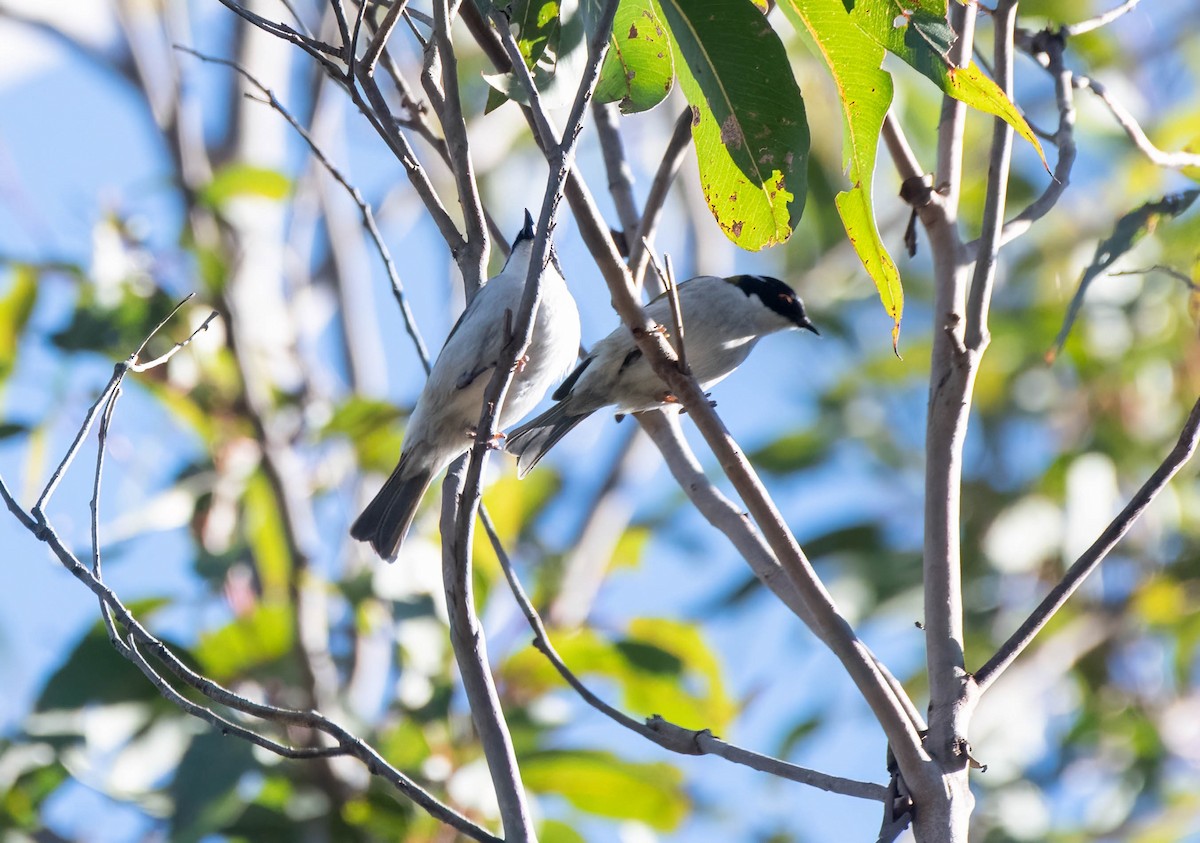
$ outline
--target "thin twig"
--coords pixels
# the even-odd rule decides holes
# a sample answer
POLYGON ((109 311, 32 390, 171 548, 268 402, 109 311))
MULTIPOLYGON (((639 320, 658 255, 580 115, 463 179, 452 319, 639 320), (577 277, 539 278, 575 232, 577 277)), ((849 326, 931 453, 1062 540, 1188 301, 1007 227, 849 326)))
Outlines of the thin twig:
POLYGON ((639 225, 640 218, 633 192, 633 174, 625 153, 618 123, 618 110, 614 104, 593 102, 592 107, 593 119, 608 179, 608 188, 615 207, 627 248, 632 249, 632 240, 639 225))
POLYGON ((361 63, 362 71, 367 77, 373 77, 377 63, 402 13, 407 6, 407 0, 399 0, 393 4, 376 30, 361 63))
MULTIPOLYGON (((452 468, 445 486, 443 512, 443 565, 456 655, 500 805, 506 836, 521 839, 535 839, 521 784, 520 773, 490 674, 482 669, 486 655, 470 594, 472 532, 481 497, 482 471, 518 362, 529 347, 542 289, 542 278, 550 253, 550 241, 558 208, 573 161, 586 108, 599 78, 600 67, 607 49, 618 0, 606 0, 588 49, 588 64, 579 85, 560 144, 556 141, 521 302, 485 394, 476 436, 463 479, 459 481, 461 464, 452 468), (462 483, 459 495, 451 490, 456 483, 462 483)), ((539 100, 537 90, 522 62, 531 102, 539 100)))
POLYGON ((670 751, 686 755, 717 755, 731 762, 827 791, 882 802, 886 795, 886 788, 877 784, 842 778, 799 766, 727 743, 717 738, 708 730, 689 730, 655 715, 644 722, 637 720, 606 702, 592 691, 566 664, 551 642, 545 624, 529 598, 490 520, 485 520, 484 524, 512 593, 534 634, 533 646, 545 656, 561 677, 586 703, 625 728, 670 751))
POLYGON ((1135 147, 1157 166, 1173 169, 1200 167, 1200 154, 1186 151, 1169 152, 1162 150, 1151 141, 1137 120, 1127 108, 1110 94, 1106 86, 1087 76, 1075 75, 1072 81, 1075 88, 1090 90, 1103 102, 1135 147))
MULTIPOLYGON (((98 429, 96 461, 92 497, 90 503, 90 528, 92 547, 92 573, 99 580, 103 580, 102 571, 101 546, 99 539, 99 506, 101 485, 108 432, 117 400, 122 392, 119 383, 111 393, 103 411, 98 429)), ((109 609, 101 599, 99 606, 104 624, 110 641, 115 648, 122 653, 127 646, 118 633, 109 609)))
POLYGON ((463 213, 466 244, 458 258, 458 265, 463 277, 467 303, 471 301, 485 281, 490 243, 471 153, 470 144, 459 91, 458 63, 451 37, 449 0, 433 0, 435 24, 434 39, 441 72, 443 99, 439 115, 450 159, 450 169, 455 181, 459 203, 463 213))
POLYGON ((1145 275, 1156 272, 1164 274, 1185 284, 1189 289, 1194 290, 1200 289, 1199 285, 1187 274, 1170 266, 1157 264, 1150 267, 1107 273, 1111 276, 1145 275))
POLYGON ((1073 563, 1064 576, 1033 612, 974 676, 975 683, 981 693, 987 690, 1004 671, 1032 642, 1054 615, 1127 532, 1173 477, 1195 452, 1200 438, 1200 401, 1196 401, 1186 421, 1175 446, 1159 466, 1090 547, 1073 563))
POLYGON ((1122 4, 1098 16, 1063 27, 1064 34, 1073 37, 1098 29, 1115 21, 1132 10, 1139 4, 1140 0, 1126 0, 1122 4))
POLYGON ((668 193, 681 167, 692 137, 692 110, 686 106, 676 120, 672 133, 650 187, 636 234, 630 246, 629 265, 635 287, 641 287, 658 224, 661 219, 668 193))
MULTIPOLYGON (((297 726, 322 731, 366 765, 368 771, 383 778, 404 795, 432 816, 472 838, 485 843, 502 843, 499 839, 440 801, 382 758, 376 750, 333 721, 316 711, 302 711, 258 703, 227 689, 191 669, 160 640, 149 632, 133 615, 114 592, 92 574, 65 545, 49 523, 40 523, 23 511, 0 476, 0 495, 9 509, 35 538, 45 543, 68 571, 108 606, 131 638, 146 647, 172 675, 216 703, 255 717, 284 725, 297 726)), ((126 657, 131 658, 132 649, 127 647, 126 657)))
POLYGON ((259 90, 266 99, 266 103, 280 114, 303 139, 316 159, 326 170, 346 191, 359 210, 364 225, 383 263, 395 299, 399 308, 406 331, 413 342, 426 373, 430 370, 430 355, 416 324, 415 317, 408 302, 405 290, 394 261, 378 226, 373 210, 356 187, 343 174, 304 127, 277 98, 273 92, 237 62, 210 56, 176 44, 177 49, 192 55, 203 61, 226 66, 234 70, 259 90))
POLYGON ((678 364, 684 373, 690 372, 686 361, 684 338, 684 325, 678 290, 675 279, 669 255, 664 254, 664 265, 660 264, 655 256, 649 243, 643 241, 646 252, 650 257, 650 262, 661 282, 669 301, 673 324, 674 338, 673 346, 678 357, 678 364))

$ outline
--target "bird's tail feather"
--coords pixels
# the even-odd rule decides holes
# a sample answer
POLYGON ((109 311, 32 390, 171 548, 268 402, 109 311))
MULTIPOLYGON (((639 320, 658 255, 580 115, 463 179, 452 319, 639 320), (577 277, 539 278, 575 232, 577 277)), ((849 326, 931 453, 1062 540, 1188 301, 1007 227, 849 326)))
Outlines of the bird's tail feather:
POLYGON ((420 503, 436 472, 430 467, 413 467, 410 460, 402 459, 380 490, 355 521, 350 531, 352 537, 361 541, 369 542, 380 556, 389 561, 395 561, 399 548, 412 524, 420 503))
POLYGON ((590 412, 575 415, 568 413, 564 405, 560 403, 552 407, 544 413, 509 433, 505 439, 505 450, 518 457, 518 477, 523 478, 539 462, 549 449, 578 424, 590 415, 590 412))

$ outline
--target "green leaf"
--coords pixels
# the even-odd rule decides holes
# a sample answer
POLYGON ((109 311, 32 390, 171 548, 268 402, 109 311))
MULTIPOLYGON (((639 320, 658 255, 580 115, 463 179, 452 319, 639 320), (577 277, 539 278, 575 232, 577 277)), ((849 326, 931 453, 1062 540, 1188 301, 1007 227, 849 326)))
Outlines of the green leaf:
POLYGON ((595 751, 547 751, 525 756, 520 763, 524 784, 535 792, 559 794, 577 808, 597 816, 640 821, 660 831, 676 829, 688 812, 689 804, 682 786, 682 773, 667 763, 642 764, 625 761, 610 753, 595 751))
POLYGON ((173 804, 170 839, 182 843, 190 843, 222 830, 245 810, 245 802, 236 790, 243 774, 255 769, 251 744, 238 738, 224 736, 215 731, 205 731, 194 737, 178 766, 169 789, 173 804))
POLYGON ((275 662, 290 653, 293 641, 292 611, 289 606, 260 603, 249 613, 214 631, 202 634, 193 652, 205 673, 218 682, 227 682, 244 675, 253 670, 275 662))
POLYGON ((1176 217, 1188 210, 1200 194, 1200 190, 1194 189, 1167 195, 1158 200, 1146 203, 1120 218, 1110 236, 1097 245, 1091 264, 1084 271, 1078 288, 1070 304, 1062 326, 1051 349, 1046 354, 1047 361, 1052 362, 1061 351, 1082 305, 1083 299, 1090 284, 1139 241, 1145 235, 1154 232, 1161 221, 1176 217))
MULTIPOLYGON (((104 704, 135 701, 150 701, 159 699, 159 694, 135 666, 118 653, 111 644, 102 621, 97 621, 81 639, 64 662, 47 680, 40 693, 36 705, 37 710, 44 711, 80 708, 90 704, 104 704)), ((154 611, 167 603, 165 598, 139 600, 127 604, 132 614, 144 622, 154 611)))
POLYGON ((539 828, 538 839, 543 843, 587 843, 586 839, 577 831, 565 822, 554 820, 544 820, 539 828))
POLYGON ((618 102, 622 113, 629 114, 646 111, 660 103, 671 90, 675 74, 670 37, 651 0, 622 0, 617 10, 610 39, 610 48, 603 63, 594 98, 601 103, 618 102))
POLYGON ((669 25, 680 84, 693 110, 693 135, 701 181, 707 203, 726 236, 743 249, 756 250, 787 241, 803 210, 806 196, 809 135, 803 100, 780 39, 750 0, 661 0, 658 7, 669 25))
POLYGON ((219 208, 233 199, 244 197, 258 197, 278 201, 285 199, 291 191, 291 181, 287 176, 276 170, 243 163, 235 163, 225 166, 216 172, 212 180, 199 191, 199 200, 210 207, 219 208))
POLYGON ((947 9, 945 0, 922 0, 917 3, 903 5, 905 14, 897 14, 899 6, 886 3, 856 3, 850 17, 871 38, 937 84, 943 92, 982 112, 1001 118, 1034 147, 1048 171, 1042 146, 1012 100, 973 63, 963 68, 954 67, 947 54, 956 37, 946 20, 947 9))
POLYGON ((286 538, 286 530, 275 494, 265 475, 260 471, 249 477, 243 498, 244 520, 243 527, 247 541, 253 552, 255 566, 265 602, 282 604, 287 602, 292 560, 286 538))
MULTIPOLYGON (((512 25, 516 27, 518 44, 544 105, 551 108, 566 105, 573 98, 581 75, 585 44, 584 17, 576 0, 517 0, 511 8, 512 25)), ((529 103, 528 94, 511 73, 501 74, 484 74, 483 78, 492 89, 485 107, 486 114, 510 99, 525 105, 529 103)))
POLYGON ((877 226, 872 207, 872 182, 879 136, 893 95, 892 78, 880 67, 885 50, 855 26, 840 0, 785 0, 779 5, 793 23, 812 37, 835 82, 841 103, 843 119, 843 159, 851 187, 835 196, 835 203, 850 242, 878 290, 882 304, 893 321, 893 348, 897 346, 903 307, 903 292, 899 273, 883 242, 877 226))
MULTIPOLYGON (((622 692, 622 705, 644 716, 658 714, 687 728, 709 728, 719 732, 725 729, 737 709, 724 690, 719 662, 694 626, 665 619, 638 619, 631 624, 627 636, 612 644, 589 630, 554 637, 554 644, 567 665, 578 675, 599 675, 615 682, 622 692)), ((551 665, 536 651, 527 649, 517 653, 506 662, 503 669, 506 679, 533 692, 562 687, 561 679, 551 665)))
POLYGON ((330 418, 317 434, 320 439, 343 436, 349 439, 354 448, 360 466, 364 469, 382 472, 390 472, 399 456, 402 444, 402 437, 399 421, 405 416, 401 410, 389 402, 354 395, 336 407, 330 418))
POLYGON ((12 268, 12 282, 6 294, 0 300, 0 383, 7 379, 14 368, 19 343, 25 327, 31 315, 36 302, 38 286, 38 273, 34 268, 23 264, 14 264, 12 268))
POLYGON ((817 430, 805 430, 786 434, 751 453, 748 457, 757 470, 780 474, 787 474, 813 466, 825 455, 829 444, 829 437, 824 433, 817 430))

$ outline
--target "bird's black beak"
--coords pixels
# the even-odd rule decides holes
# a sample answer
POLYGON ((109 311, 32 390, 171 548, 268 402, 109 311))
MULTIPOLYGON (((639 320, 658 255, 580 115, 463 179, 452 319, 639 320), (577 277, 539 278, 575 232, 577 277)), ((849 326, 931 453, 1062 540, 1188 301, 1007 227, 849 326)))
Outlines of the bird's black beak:
POLYGON ((805 316, 803 320, 800 324, 800 327, 810 331, 816 335, 820 336, 820 332, 812 322, 805 316))
POLYGON ((524 226, 513 241, 512 248, 514 251, 521 242, 532 242, 535 236, 534 221, 528 209, 526 209, 524 226))

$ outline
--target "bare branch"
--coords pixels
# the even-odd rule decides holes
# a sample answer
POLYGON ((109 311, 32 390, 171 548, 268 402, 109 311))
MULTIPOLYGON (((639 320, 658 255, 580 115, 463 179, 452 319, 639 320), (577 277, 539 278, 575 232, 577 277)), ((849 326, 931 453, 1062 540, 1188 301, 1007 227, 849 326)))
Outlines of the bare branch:
POLYGON ((1073 563, 1064 576, 1026 620, 974 676, 974 681, 980 693, 985 692, 1013 661, 1026 649, 1054 615, 1127 532, 1177 472, 1194 454, 1200 439, 1200 401, 1196 401, 1186 421, 1176 445, 1156 470, 1091 546, 1073 563))
MULTIPOLYGON (((1070 183, 1070 174, 1077 154, 1074 139, 1075 111, 1072 83, 1073 76, 1063 63, 1064 41, 1057 35, 1046 32, 1032 37, 1026 32, 1017 30, 1015 43, 1044 66, 1054 78, 1059 121, 1053 141, 1058 151, 1052 179, 1042 194, 1002 228, 999 246, 1006 245, 1027 232, 1035 221, 1041 218, 1054 207, 1070 183)), ((966 246, 969 255, 978 244, 973 243, 966 246)))
POLYGON ((434 20, 434 40, 441 70, 442 89, 444 98, 439 116, 449 153, 450 169, 456 184, 459 203, 464 216, 466 244, 458 258, 458 265, 462 274, 468 303, 474 296, 485 281, 489 249, 489 238, 478 188, 460 96, 458 78, 458 60, 451 41, 449 0, 433 0, 434 20))
POLYGON ((1170 266, 1158 264, 1149 267, 1108 273, 1111 276, 1145 275, 1155 272, 1161 273, 1181 282, 1192 290, 1200 289, 1199 285, 1187 274, 1170 266))
POLYGON ((882 136, 895 166, 902 181, 925 178, 925 172, 921 167, 893 111, 889 110, 885 117, 882 129, 882 136))
MULTIPOLYGON (((971 283, 966 314, 967 322, 964 343, 970 349, 982 353, 989 341, 988 318, 1000 247, 1000 237, 1005 210, 1012 155, 1013 129, 1004 119, 997 117, 993 119, 993 131, 979 247, 976 252, 974 275, 971 283)), ((999 0, 993 15, 994 37, 995 81, 1002 93, 1011 100, 1013 96, 1013 46, 1016 16, 1016 0, 999 0)))
MULTIPOLYGON (((512 746, 487 665, 482 633, 474 614, 470 587, 472 531, 481 496, 482 469, 517 365, 529 346, 540 299, 542 278, 550 253, 550 240, 556 214, 573 161, 585 111, 599 77, 600 66, 606 52, 618 0, 607 0, 588 48, 588 63, 575 97, 561 142, 551 143, 550 169, 520 307, 487 387, 476 436, 462 481, 462 459, 453 467, 444 488, 443 521, 443 572, 449 604, 455 621, 452 631, 454 649, 501 808, 506 836, 520 840, 535 839, 512 746)), ((523 63, 519 61, 532 102, 538 100, 537 90, 523 63)))
POLYGON ((1139 150, 1155 165, 1173 169, 1182 169, 1192 167, 1200 167, 1200 154, 1185 151, 1167 152, 1160 149, 1148 138, 1140 124, 1128 109, 1110 94, 1107 88, 1096 80, 1086 76, 1076 75, 1072 80, 1075 88, 1091 90, 1107 107, 1116 121, 1134 145, 1139 150))
POLYGON ((363 73, 369 77, 373 77, 378 60, 383 53, 387 43, 401 15, 407 6, 407 0, 400 0, 393 4, 376 30, 362 62, 363 73))
POLYGON ((413 342, 425 371, 430 369, 430 355, 417 326, 395 263, 378 227, 373 211, 360 192, 345 176, 320 147, 312 136, 277 98, 273 92, 237 62, 205 55, 189 48, 177 45, 176 49, 194 56, 203 61, 226 66, 234 70, 262 93, 267 104, 281 114, 306 143, 316 159, 326 170, 347 192, 358 208, 364 225, 382 261, 407 332, 413 342))
POLYGON ((1118 6, 1098 16, 1063 27, 1064 34, 1072 37, 1096 30, 1113 22, 1132 10, 1139 4, 1140 0, 1126 0, 1118 6))
POLYGON ((673 131, 651 185, 636 234, 630 246, 629 265, 635 286, 641 288, 650 250, 647 244, 653 244, 658 223, 661 218, 667 195, 681 167, 692 137, 692 110, 686 106, 677 119, 673 131))
POLYGON ((566 664, 551 642, 544 623, 529 598, 490 520, 485 518, 484 524, 511 591, 534 634, 533 646, 546 657, 565 682, 588 704, 623 727, 670 751, 686 755, 716 755, 731 762, 827 791, 882 802, 886 796, 886 788, 881 785, 833 776, 796 765, 724 742, 707 730, 689 730, 656 715, 642 723, 606 702, 592 691, 566 664))
POLYGON ((633 193, 633 174, 625 153, 618 123, 618 109, 614 103, 592 103, 593 119, 608 178, 608 187, 621 225, 626 247, 632 251, 632 239, 639 225, 640 218, 633 193))
MULTIPOLYGON (((472 839, 489 843, 500 843, 499 839, 441 802, 383 759, 374 749, 333 721, 316 711, 302 711, 258 703, 225 688, 191 669, 137 620, 117 596, 69 551, 50 524, 38 522, 24 512, 0 476, 0 495, 9 509, 36 538, 46 544, 67 570, 110 608, 116 620, 125 628, 130 639, 143 645, 175 677, 216 703, 255 717, 281 724, 314 729, 327 734, 350 755, 362 761, 373 775, 379 775, 432 816, 460 831, 472 839)), ((132 647, 122 653, 131 658, 132 647)))

